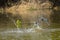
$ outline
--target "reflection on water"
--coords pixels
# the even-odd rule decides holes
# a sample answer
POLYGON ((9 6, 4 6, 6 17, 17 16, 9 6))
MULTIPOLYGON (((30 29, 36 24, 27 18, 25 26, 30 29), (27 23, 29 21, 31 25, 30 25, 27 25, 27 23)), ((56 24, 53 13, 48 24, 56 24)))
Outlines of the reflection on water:
POLYGON ((48 40, 52 39, 48 36, 50 36, 50 33, 46 31, 45 33, 43 30, 40 32, 28 32, 26 30, 23 30, 27 32, 25 32, 24 33, 20 30, 21 31, 17 31, 13 30, 15 31, 8 31, 2 32, 0 33, 1 37, 0 39, 3 40, 48 40), (47 33, 47 34, 46 35, 46 33, 47 33))
POLYGON ((31 15, 29 14, 29 16, 27 15, 28 17, 27 18, 25 16, 27 16, 25 15, 24 18, 22 19, 24 21, 22 22, 22 27, 24 27, 24 29, 19 29, 18 31, 15 25, 11 19, 8 18, 11 17, 14 21, 16 21, 16 19, 19 19, 18 17, 12 17, 8 15, 9 17, 6 16, 5 14, 2 14, 0 13, 0 40, 60 40, 60 29, 59 28, 56 28, 57 26, 60 26, 59 22, 60 24, 59 17, 60 17, 59 15, 59 11, 55 11, 55 13, 54 12, 53 10, 48 10, 48 9, 45 9, 45 10, 39 10, 35 12, 35 11, 31 12, 31 15), (33 16, 33 14, 35 15, 33 16), (54 15, 54 14, 56 14, 54 15), (26 23, 26 22, 28 22, 26 23), (55 25, 55 24, 57 24, 55 25), (38 14, 37 14, 38 13, 38 14), (58 16, 57 15, 58 15, 58 16), (26 18, 26 19, 25 18, 26 18), (59 24, 59 25, 58 24, 59 24), (25 29, 26 28, 26 29, 25 29), (56 28, 56 29, 55 28, 56 28))
POLYGON ((60 29, 46 29, 34 30, 33 28, 33 30, 29 32, 26 30, 19 30, 19 31, 15 29, 16 30, 10 30, 12 29, 8 30, 5 31, 1 32, 0 33, 0 39, 3 40, 56 40, 54 39, 59 40, 60 40, 60 30, 59 32, 60 29))

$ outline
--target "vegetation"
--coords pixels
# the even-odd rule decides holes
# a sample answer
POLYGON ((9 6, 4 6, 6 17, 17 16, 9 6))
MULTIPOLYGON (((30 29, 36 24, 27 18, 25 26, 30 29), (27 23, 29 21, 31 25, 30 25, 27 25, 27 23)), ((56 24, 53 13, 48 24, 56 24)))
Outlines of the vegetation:
POLYGON ((17 28, 21 28, 22 27, 22 23, 21 20, 17 20, 16 22, 17 28))

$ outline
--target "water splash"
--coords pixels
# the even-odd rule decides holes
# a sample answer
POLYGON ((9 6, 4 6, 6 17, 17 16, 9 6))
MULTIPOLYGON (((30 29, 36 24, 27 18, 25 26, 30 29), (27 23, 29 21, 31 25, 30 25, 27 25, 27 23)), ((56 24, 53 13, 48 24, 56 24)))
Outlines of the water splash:
POLYGON ((44 16, 46 15, 41 15, 40 17, 39 15, 37 19, 34 23, 33 28, 42 29, 44 28, 42 27, 46 27, 42 25, 47 24, 47 26, 50 26, 50 23, 48 18, 46 17, 44 16), (45 24, 42 24, 43 23, 45 24))
POLYGON ((33 28, 42 29, 39 25, 39 23, 35 22, 34 23, 33 28))

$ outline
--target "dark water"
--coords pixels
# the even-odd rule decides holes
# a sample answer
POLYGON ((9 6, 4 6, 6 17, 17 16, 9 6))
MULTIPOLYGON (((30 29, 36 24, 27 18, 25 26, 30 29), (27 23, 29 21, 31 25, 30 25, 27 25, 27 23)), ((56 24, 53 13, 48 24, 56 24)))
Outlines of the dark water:
MULTIPOLYGON (((10 18, 6 16, 8 15, 0 13, 0 40, 60 40, 60 10, 54 10, 50 9, 52 10, 42 10, 42 13, 45 13, 46 11, 47 16, 50 12, 51 13, 50 20, 51 23, 50 24, 48 27, 44 27, 41 29, 32 29, 31 32, 28 28, 27 31, 26 29, 22 29, 18 30, 15 25, 11 19, 8 19, 10 18), (43 29, 44 28, 46 29, 43 29)), ((16 17, 11 18, 15 20, 18 18, 16 17)), ((29 29, 30 26, 31 25, 33 24, 30 24, 28 27, 29 29)), ((28 24, 27 22, 25 25, 28 26, 26 24, 28 24)), ((40 11, 41 11, 41 10, 40 9, 40 11)), ((10 17, 11 17, 11 16, 10 15, 10 17)))

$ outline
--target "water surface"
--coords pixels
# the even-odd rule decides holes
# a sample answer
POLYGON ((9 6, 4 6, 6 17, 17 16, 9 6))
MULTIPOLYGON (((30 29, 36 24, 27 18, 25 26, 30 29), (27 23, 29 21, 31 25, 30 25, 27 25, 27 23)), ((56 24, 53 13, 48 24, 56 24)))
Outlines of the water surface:
MULTIPOLYGON (((45 21, 42 21, 43 23, 40 22, 40 21, 37 21, 37 20, 39 20, 40 15, 38 15, 36 17, 32 16, 33 17, 32 20, 31 20, 31 18, 29 18, 29 17, 31 17, 31 16, 28 16, 29 20, 31 20, 31 21, 36 21, 37 23, 40 23, 43 24, 43 26, 40 25, 38 25, 39 27, 38 29, 37 26, 33 28, 34 25, 34 23, 29 23, 27 20, 28 23, 22 24, 23 25, 24 29, 22 28, 22 29, 20 28, 19 30, 16 27, 14 23, 9 17, 8 18, 6 14, 2 14, 2 13, 0 13, 0 40, 60 40, 60 13, 59 10, 58 11, 50 9, 49 10, 38 10, 39 11, 38 14, 46 14, 48 20, 50 20, 50 21, 48 21, 48 24, 47 25, 45 21), (48 16, 49 14, 51 14, 51 16, 48 16), (49 18, 49 17, 51 17, 49 18), (28 26, 26 27, 26 26, 28 26), (25 29, 25 28, 27 28, 25 29), (34 19, 33 19, 34 18, 34 19)), ((18 17, 16 17, 15 18, 10 16, 12 19, 16 20, 16 19, 20 19, 18 17)), ((34 12, 31 12, 31 13, 34 13, 34 12)), ((37 12, 36 13, 37 13, 37 12)), ((23 19, 22 19, 23 20, 23 19)), ((26 21, 26 20, 25 20, 26 21)), ((24 22, 24 21, 23 21, 24 22)))

